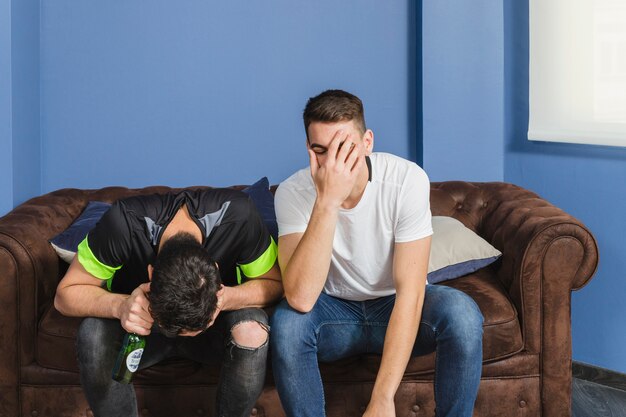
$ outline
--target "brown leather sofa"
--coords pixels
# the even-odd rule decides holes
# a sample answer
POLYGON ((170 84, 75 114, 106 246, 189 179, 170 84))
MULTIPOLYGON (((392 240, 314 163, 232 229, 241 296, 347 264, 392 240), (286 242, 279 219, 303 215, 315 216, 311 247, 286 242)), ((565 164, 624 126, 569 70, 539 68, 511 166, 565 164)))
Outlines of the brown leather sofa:
MULTIPOLYGON (((481 383, 475 409, 475 416, 569 416, 571 391, 571 344, 570 309, 571 291, 583 287, 594 274, 599 259, 595 239, 581 222, 529 191, 504 183, 445 182, 432 184, 432 214, 456 217, 504 253, 498 262, 474 274, 445 283, 467 293, 475 299, 484 314, 484 363, 481 383)), ((47 241, 69 226, 90 200, 111 202, 125 196, 168 191, 167 187, 153 187, 136 190, 113 187, 99 190, 64 189, 30 200, 0 219, 0 417, 63 417, 92 415, 79 384, 74 345, 79 319, 62 317, 52 306, 56 285, 67 268, 47 241)), ((141 416, 212 416, 218 369, 180 360, 171 360, 140 372, 135 379, 141 416)), ((335 417, 360 416, 368 401, 379 364, 379 356, 362 356, 323 366, 328 415, 335 417)), ((434 355, 412 359, 396 396, 396 410, 399 417, 434 416, 433 379, 434 355)), ((279 417, 284 415, 270 374, 266 386, 253 412, 255 416, 279 417)))

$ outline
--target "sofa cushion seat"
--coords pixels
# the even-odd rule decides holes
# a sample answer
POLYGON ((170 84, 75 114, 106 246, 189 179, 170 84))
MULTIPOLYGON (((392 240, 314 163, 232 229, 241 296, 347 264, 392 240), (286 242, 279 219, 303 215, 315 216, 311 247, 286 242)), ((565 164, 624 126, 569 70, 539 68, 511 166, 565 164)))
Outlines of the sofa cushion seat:
MULTIPOLYGON (((443 284, 453 287, 470 294, 477 303, 484 316, 483 359, 487 362, 510 356, 520 351, 523 346, 519 322, 515 308, 497 279, 492 269, 488 267, 480 270, 473 274, 453 280, 447 281, 443 284)), ((77 372, 78 367, 75 355, 75 341, 77 329, 82 319, 66 317, 60 314, 54 307, 50 307, 43 316, 37 334, 37 363, 45 368, 77 372)), ((322 364, 322 373, 327 381, 358 380, 374 380, 381 360, 377 355, 365 355, 361 357, 345 359, 332 364, 322 364), (359 366, 355 366, 355 362, 359 362, 359 366)), ((181 361, 168 361, 169 367, 158 365, 139 374, 150 374, 150 380, 156 384, 161 374, 163 378, 170 378, 175 374, 177 378, 190 378, 194 380, 201 377, 198 373, 213 380, 217 375, 217 370, 180 360, 181 361), (158 370, 166 368, 168 372, 162 373, 158 370)), ((407 374, 420 374, 429 373, 434 370, 434 355, 412 358, 407 368, 407 374)))
POLYGON ((483 331, 483 361, 488 362, 506 358, 521 351, 524 346, 519 318, 515 307, 508 294, 497 277, 492 267, 487 267, 466 276, 454 280, 446 281, 444 285, 450 286, 469 294, 477 304, 484 316, 483 331))

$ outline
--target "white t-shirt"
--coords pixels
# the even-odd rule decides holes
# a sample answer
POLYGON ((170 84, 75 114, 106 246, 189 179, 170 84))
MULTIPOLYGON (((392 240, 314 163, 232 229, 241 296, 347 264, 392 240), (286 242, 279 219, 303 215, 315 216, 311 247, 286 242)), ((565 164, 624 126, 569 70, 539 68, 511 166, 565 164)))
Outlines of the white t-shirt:
MULTIPOLYGON (((373 153, 370 157, 372 167, 371 178, 358 205, 351 209, 340 209, 334 237, 330 268, 323 291, 329 295, 349 300, 360 301, 395 294, 392 275, 394 243, 409 242, 432 235, 431 215, 429 202, 430 182, 425 172, 416 164, 396 156, 384 153, 373 153)), ((279 185, 275 197, 275 206, 280 236, 305 232, 316 197, 316 189, 308 167, 297 172, 279 185)))

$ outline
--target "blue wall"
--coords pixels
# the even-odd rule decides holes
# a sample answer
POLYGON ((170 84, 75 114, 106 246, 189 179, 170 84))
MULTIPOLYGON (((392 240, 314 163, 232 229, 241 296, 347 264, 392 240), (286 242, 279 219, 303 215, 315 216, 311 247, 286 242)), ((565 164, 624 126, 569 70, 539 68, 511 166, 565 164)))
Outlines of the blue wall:
POLYGON ((0 216, 29 198, 41 193, 40 169, 39 92, 39 0, 0 0, 0 216))
POLYGON ((0 215, 9 211, 13 206, 12 184, 13 176, 12 151, 11 94, 11 0, 0 0, 0 215))
POLYGON ((504 157, 502 135, 504 121, 503 104, 503 39, 502 32, 503 18, 502 3, 489 0, 468 1, 464 0, 446 1, 423 1, 422 20, 423 27, 422 42, 423 76, 423 144, 424 166, 431 180, 503 181, 504 176, 504 157))
POLYGON ((587 287, 573 294, 572 312, 573 356, 576 360, 626 373, 626 358, 624 351, 626 344, 626 329, 624 322, 626 315, 626 304, 623 299, 626 292, 626 197, 626 148, 592 146, 528 141, 526 135, 528 124, 528 0, 505 2, 505 98, 506 108, 505 145, 505 180, 530 189, 581 220, 587 225, 598 240, 600 255, 599 269, 595 277, 587 287))
POLYGON ((41 156, 39 100, 39 23, 40 12, 39 7, 39 0, 13 0, 12 5, 12 102, 13 202, 14 206, 20 204, 26 200, 41 193, 41 170, 40 166, 41 156))
POLYGON ((528 1, 495 2, 485 1, 475 2, 457 0, 450 2, 423 2, 423 145, 424 165, 431 179, 435 181, 457 179, 481 181, 504 180, 530 189, 583 221, 597 238, 600 251, 600 264, 597 274, 587 287, 573 294, 572 309, 573 359, 626 373, 624 318, 626 313, 623 297, 626 292, 626 215, 626 196, 624 192, 626 180, 626 149, 577 145, 529 142, 526 138, 528 123, 528 1))
POLYGON ((367 122, 376 134, 376 148, 412 158, 417 154, 408 103, 414 99, 414 43, 415 23, 409 24, 410 1, 311 1, 300 0, 207 2, 198 0, 175 2, 168 0, 115 2, 99 0, 41 2, 41 106, 42 188, 45 192, 64 187, 94 188, 109 185, 141 186, 159 184, 178 186, 197 184, 227 185, 249 183, 266 174, 274 184, 308 163, 300 114, 307 98, 329 88, 343 88, 360 96, 365 103, 367 122))

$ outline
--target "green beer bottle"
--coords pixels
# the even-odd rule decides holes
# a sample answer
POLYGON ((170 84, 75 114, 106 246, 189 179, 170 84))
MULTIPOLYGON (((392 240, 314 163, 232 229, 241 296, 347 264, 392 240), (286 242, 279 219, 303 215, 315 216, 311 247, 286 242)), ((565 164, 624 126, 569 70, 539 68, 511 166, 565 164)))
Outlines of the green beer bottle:
POLYGON ((138 368, 145 346, 146 341, 144 337, 133 333, 127 333, 125 337, 120 351, 117 358, 112 374, 112 378, 118 382, 128 384, 131 380, 134 373, 138 368))

